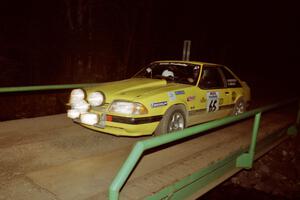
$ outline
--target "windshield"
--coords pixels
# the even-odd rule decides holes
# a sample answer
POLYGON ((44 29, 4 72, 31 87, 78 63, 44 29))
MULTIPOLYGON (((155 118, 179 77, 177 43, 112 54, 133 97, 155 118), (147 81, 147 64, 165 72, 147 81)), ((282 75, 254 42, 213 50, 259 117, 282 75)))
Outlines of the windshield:
POLYGON ((185 84, 196 85, 198 78, 200 69, 199 65, 195 65, 182 63, 170 62, 163 62, 159 63, 153 63, 148 66, 144 68, 133 77, 136 78, 143 78, 160 79, 164 79, 168 81, 168 82, 172 82, 185 84))

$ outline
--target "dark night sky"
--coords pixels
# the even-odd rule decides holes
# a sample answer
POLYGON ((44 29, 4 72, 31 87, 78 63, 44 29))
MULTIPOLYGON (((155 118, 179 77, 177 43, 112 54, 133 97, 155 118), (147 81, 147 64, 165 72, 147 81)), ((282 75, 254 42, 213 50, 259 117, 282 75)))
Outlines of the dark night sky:
MULTIPOLYGON (((81 27, 75 25, 75 31, 71 31, 68 26, 67 15, 68 8, 65 2, 70 2, 71 15, 76 23, 78 12, 78 0, 41 0, 22 1, 10 0, 0 4, 0 58, 2 63, 0 67, 4 69, 3 60, 8 59, 15 62, 19 67, 9 66, 13 73, 6 69, 6 82, 1 81, 1 85, 14 85, 48 83, 81 82, 91 79, 86 78, 92 76, 91 81, 110 81, 109 75, 105 78, 97 73, 109 73, 111 67, 115 67, 119 73, 123 73, 122 78, 127 77, 137 70, 139 66, 158 59, 181 59, 183 40, 188 39, 192 40, 192 48, 191 59, 226 64, 252 84, 256 84, 256 80, 262 82, 276 82, 285 74, 288 78, 283 79, 286 85, 292 84, 289 80, 297 77, 296 70, 299 66, 298 62, 299 54, 299 32, 298 28, 300 16, 295 2, 288 1, 277 3, 273 1, 253 1, 234 3, 211 1, 171 1, 137 0, 83 0, 81 5, 87 5, 85 8, 83 22, 81 27), (66 64, 68 59, 75 60, 79 58, 85 60, 90 54, 93 60, 89 71, 83 76, 79 76, 81 70, 74 63, 66 64), (16 76, 13 72, 25 73, 24 77, 16 76), (57 78, 53 77, 57 72, 61 74, 57 78), (90 32, 93 39, 88 39, 90 32), (70 70, 74 71, 70 75, 70 70)), ((87 68, 87 62, 83 61, 82 68, 87 68)))

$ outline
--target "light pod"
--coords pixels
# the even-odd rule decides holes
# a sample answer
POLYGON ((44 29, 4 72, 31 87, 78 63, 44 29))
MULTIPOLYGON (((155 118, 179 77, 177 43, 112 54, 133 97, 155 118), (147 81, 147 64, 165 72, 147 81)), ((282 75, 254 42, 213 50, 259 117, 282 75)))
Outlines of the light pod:
POLYGON ((67 112, 67 116, 72 119, 78 118, 80 116, 80 112, 77 110, 73 109, 69 109, 67 112))
POLYGON ((103 103, 104 99, 104 97, 102 93, 100 92, 93 92, 89 94, 87 98, 88 101, 91 106, 99 106, 103 103))
POLYGON ((81 122, 88 125, 95 125, 98 121, 98 115, 91 113, 84 113, 86 114, 82 114, 80 117, 81 122))

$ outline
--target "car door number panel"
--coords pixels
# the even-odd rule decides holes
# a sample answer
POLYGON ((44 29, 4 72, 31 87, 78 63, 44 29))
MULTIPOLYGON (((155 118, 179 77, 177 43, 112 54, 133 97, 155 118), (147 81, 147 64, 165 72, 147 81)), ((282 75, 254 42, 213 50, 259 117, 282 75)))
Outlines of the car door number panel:
POLYGON ((209 112, 214 112, 218 110, 219 110, 219 92, 207 92, 206 99, 207 97, 206 111, 209 112))

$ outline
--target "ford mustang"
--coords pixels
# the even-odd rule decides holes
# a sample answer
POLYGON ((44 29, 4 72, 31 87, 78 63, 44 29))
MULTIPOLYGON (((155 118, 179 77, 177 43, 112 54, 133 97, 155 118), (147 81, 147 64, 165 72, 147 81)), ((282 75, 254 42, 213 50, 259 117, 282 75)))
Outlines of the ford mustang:
POLYGON ((70 108, 67 113, 68 117, 88 128, 98 131, 121 136, 138 136, 155 134, 157 135, 164 134, 184 129, 186 127, 223 117, 229 115, 237 115, 244 112, 250 100, 250 89, 246 82, 242 81, 227 67, 222 65, 202 62, 182 61, 156 61, 147 66, 142 69, 130 79, 112 82, 102 83, 98 85, 90 87, 72 90, 68 104, 70 108))

